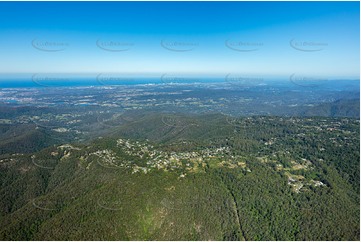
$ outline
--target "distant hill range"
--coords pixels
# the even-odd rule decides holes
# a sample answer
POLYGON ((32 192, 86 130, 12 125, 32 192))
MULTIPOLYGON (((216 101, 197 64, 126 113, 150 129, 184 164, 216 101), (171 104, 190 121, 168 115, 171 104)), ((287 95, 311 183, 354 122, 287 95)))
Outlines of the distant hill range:
POLYGON ((352 99, 350 100, 344 99, 340 100, 338 100, 334 102, 328 103, 324 103, 310 108, 303 112, 301 112, 301 116, 314 116, 335 117, 360 117, 360 99, 352 99))

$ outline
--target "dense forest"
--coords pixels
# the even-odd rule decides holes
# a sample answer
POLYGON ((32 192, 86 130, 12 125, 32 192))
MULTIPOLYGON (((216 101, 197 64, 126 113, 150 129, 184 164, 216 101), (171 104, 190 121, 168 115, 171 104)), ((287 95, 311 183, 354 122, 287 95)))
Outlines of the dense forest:
MULTIPOLYGON (((0 240, 360 240, 360 235, 359 132, 359 120, 351 118, 293 117, 261 116, 238 118, 215 114, 201 115, 188 115, 156 113, 133 113, 122 125, 110 126, 111 133, 84 143, 50 144, 30 153, 8 150, 0 154, 0 240)), ((26 139, 38 136, 16 136, 18 142, 27 144, 26 139)), ((6 133, 8 128, 3 127, 1 132, 6 133)))

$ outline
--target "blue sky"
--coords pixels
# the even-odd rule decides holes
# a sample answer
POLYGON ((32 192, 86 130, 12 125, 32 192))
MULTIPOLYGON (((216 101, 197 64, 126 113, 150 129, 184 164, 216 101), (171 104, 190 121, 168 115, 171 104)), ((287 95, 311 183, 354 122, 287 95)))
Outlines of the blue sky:
POLYGON ((42 72, 67 73, 92 73, 115 72, 144 74, 175 73, 185 73, 193 75, 224 75, 224 73, 241 73, 249 75, 274 76, 289 75, 293 73, 334 78, 358 78, 360 70, 359 2, 154 2, 11 2, 0 2, 0 73, 38 73, 42 72))

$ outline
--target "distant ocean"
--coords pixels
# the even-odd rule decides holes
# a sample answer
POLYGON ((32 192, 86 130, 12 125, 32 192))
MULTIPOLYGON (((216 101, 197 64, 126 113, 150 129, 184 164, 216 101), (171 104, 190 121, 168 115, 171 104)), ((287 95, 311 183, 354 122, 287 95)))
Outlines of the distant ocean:
POLYGON ((100 80, 98 81, 90 78, 88 79, 70 79, 57 81, 55 80, 44 80, 38 79, 40 80, 17 79, 0 80, 0 88, 33 88, 56 87, 75 87, 98 86, 104 86, 125 85, 129 85, 150 84, 154 84, 161 83, 160 80, 153 80, 149 79, 145 80, 139 80, 109 81, 104 81, 100 80))
POLYGON ((70 78, 65 80, 48 80, 44 78, 34 79, 36 80, 22 79, 0 79, 0 88, 33 88, 56 87, 70 87, 105 86, 119 86, 142 85, 172 84, 176 84, 213 83, 226 83, 224 78, 182 78, 175 77, 153 78, 135 78, 131 77, 127 78, 102 77, 95 80, 92 78, 88 78, 74 79, 70 78))
POLYGON ((163 76, 160 78, 143 78, 131 77, 99 76, 96 78, 70 78, 65 77, 61 78, 36 76, 36 77, 31 79, 27 78, 19 78, 15 79, 7 78, 0 78, 0 88, 30 88, 71 87, 112 86, 150 85, 169 84, 212 84, 241 86, 286 86, 303 87, 315 89, 320 88, 344 90, 346 89, 359 90, 360 84, 360 80, 329 80, 306 82, 308 81, 292 81, 285 78, 281 78, 277 79, 273 78, 268 79, 256 78, 236 78, 232 77, 226 78, 209 78, 187 77, 163 76))

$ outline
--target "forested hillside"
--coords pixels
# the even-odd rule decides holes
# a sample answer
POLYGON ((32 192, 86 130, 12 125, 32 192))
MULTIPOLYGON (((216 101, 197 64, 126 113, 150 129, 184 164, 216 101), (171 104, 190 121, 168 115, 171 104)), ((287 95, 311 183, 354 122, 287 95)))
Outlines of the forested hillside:
POLYGON ((85 143, 54 145, 31 154, 13 153, 2 154, 0 158, 0 239, 5 240, 359 240, 359 121, 351 118, 318 118, 250 117, 237 119, 221 115, 199 115, 191 116, 157 113, 144 115, 137 113, 130 116, 123 125, 113 127, 108 136, 85 143))

